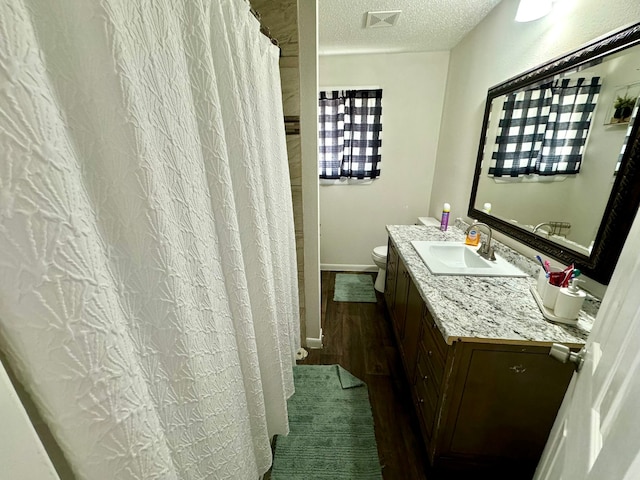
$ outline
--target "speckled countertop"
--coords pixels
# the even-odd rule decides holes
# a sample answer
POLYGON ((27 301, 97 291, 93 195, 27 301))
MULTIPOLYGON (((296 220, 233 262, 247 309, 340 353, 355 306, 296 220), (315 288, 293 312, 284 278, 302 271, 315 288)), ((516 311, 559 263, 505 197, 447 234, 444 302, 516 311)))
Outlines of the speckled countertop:
POLYGON ((465 231, 457 227, 465 225, 458 221, 444 233, 438 227, 417 225, 388 225, 387 230, 421 295, 433 316, 446 342, 450 344, 458 340, 464 341, 521 344, 538 343, 542 344, 559 343, 575 346, 584 345, 600 304, 598 300, 588 294, 576 326, 552 323, 544 318, 529 289, 534 284, 539 268, 537 264, 497 241, 492 242, 497 254, 532 276, 523 278, 432 275, 412 245, 411 240, 448 241, 463 242, 465 231))

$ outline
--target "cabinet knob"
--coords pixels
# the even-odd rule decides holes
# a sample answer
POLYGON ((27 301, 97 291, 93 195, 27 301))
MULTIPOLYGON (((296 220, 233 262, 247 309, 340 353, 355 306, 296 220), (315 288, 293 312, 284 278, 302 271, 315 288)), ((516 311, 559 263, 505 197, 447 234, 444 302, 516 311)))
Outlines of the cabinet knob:
POLYGON ((428 375, 424 375, 423 378, 424 381, 428 380, 429 376, 428 378, 428 375))
POLYGON ((419 403, 422 404, 424 403, 424 399, 420 398, 422 399, 419 399, 419 403))
POLYGON ((433 354, 433 353, 430 349, 427 353, 430 358, 433 354))
POLYGON ((436 324, 437 323, 433 322, 432 327, 434 330, 436 328, 436 324))
POLYGON ((586 351, 584 346, 580 351, 576 353, 570 351, 570 348, 564 345, 554 343, 550 350, 549 355, 562 363, 567 363, 567 361, 575 364, 575 370, 579 372, 582 367, 584 363, 586 351))

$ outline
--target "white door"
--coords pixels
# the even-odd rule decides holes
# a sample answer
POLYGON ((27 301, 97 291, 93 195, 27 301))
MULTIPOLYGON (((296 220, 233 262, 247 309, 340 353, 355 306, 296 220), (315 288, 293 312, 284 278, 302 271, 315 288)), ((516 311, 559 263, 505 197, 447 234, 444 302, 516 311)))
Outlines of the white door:
POLYGON ((37 479, 42 480, 60 480, 58 476, 6 372, 2 363, 0 361, 0 426, 0 479, 23 480, 37 479))
POLYGON ((585 362, 581 370, 574 375, 536 471, 535 480, 640 480, 640 214, 636 218, 603 301, 592 331, 586 344, 585 362))

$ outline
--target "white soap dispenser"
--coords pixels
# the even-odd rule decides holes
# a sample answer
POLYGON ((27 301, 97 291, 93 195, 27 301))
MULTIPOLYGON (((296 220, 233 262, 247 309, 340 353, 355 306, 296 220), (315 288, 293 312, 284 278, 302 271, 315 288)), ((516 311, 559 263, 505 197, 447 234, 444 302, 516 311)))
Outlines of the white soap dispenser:
POLYGON ((579 280, 575 277, 570 280, 570 286, 565 288, 560 288, 554 308, 554 314, 559 317, 570 319, 577 319, 584 301, 586 297, 586 293, 578 288, 576 284, 579 280))

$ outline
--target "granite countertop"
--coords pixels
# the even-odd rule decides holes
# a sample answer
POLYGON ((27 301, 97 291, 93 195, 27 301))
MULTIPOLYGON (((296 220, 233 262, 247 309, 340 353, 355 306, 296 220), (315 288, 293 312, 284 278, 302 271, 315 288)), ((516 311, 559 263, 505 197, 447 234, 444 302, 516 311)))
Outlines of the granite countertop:
POLYGON ((497 254, 531 276, 526 278, 508 277, 492 277, 433 275, 429 270, 412 245, 411 240, 448 241, 462 242, 465 237, 464 230, 457 227, 464 226, 459 220, 444 233, 438 227, 417 225, 388 225, 387 230, 390 237, 447 343, 451 345, 455 341, 526 344, 533 343, 547 345, 555 342, 577 347, 585 343, 600 304, 599 300, 588 294, 576 325, 555 324, 544 318, 530 291, 530 286, 535 285, 539 265, 497 241, 492 242, 497 254))

